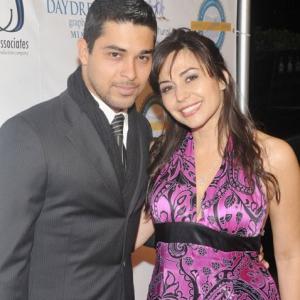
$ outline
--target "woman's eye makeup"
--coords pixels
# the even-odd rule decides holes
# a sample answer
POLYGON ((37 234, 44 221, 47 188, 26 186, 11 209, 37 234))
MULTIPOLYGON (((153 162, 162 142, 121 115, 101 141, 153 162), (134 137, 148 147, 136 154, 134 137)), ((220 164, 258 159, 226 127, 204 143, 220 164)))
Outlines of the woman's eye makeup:
POLYGON ((167 93, 173 89, 173 86, 171 85, 165 85, 160 87, 160 91, 162 94, 166 94, 167 93))
POLYGON ((198 78, 199 77, 198 74, 190 74, 192 75, 188 75, 185 80, 188 82, 192 81, 198 78))

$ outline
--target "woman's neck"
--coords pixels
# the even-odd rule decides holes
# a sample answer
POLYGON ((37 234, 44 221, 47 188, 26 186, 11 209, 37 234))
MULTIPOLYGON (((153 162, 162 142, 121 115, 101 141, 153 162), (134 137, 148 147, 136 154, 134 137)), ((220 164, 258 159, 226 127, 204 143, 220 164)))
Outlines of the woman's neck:
POLYGON ((228 136, 224 130, 221 134, 223 134, 219 140, 219 134, 218 129, 217 127, 209 129, 210 128, 203 128, 195 130, 192 130, 192 132, 194 143, 195 149, 199 154, 199 152, 204 154, 216 152, 219 152, 219 150, 223 150, 226 144, 228 136), (220 146, 219 144, 220 141, 220 146))

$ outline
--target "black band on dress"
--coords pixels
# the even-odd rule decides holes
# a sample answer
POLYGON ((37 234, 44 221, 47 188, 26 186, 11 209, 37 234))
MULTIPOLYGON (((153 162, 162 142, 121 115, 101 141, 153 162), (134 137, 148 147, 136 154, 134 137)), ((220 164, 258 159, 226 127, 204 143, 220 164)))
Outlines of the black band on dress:
POLYGON ((176 222, 171 223, 155 223, 155 234, 156 242, 175 243, 189 243, 207 246, 226 252, 233 251, 254 251, 259 252, 261 244, 261 239, 260 235, 253 237, 243 237, 226 233, 227 232, 220 232, 209 228, 200 224, 188 222, 176 222))

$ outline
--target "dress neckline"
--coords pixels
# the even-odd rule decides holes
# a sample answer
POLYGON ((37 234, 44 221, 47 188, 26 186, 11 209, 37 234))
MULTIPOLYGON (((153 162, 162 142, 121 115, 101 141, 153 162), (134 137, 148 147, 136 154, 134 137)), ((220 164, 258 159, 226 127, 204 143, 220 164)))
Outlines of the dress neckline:
POLYGON ((216 181, 220 174, 224 168, 224 163, 225 165, 227 160, 226 157, 229 150, 232 149, 232 139, 229 137, 227 140, 225 147, 224 153, 218 168, 211 180, 204 191, 200 200, 200 212, 197 212, 197 186, 196 167, 195 156, 194 145, 194 141, 192 133, 188 130, 186 137, 190 142, 190 147, 188 143, 185 148, 189 148, 191 149, 187 149, 193 160, 194 171, 195 177, 194 176, 195 182, 194 180, 195 186, 195 204, 193 208, 195 211, 195 222, 198 223, 205 219, 204 212, 203 207, 202 209, 202 204, 206 198, 209 190, 213 188, 213 189, 217 189, 216 181))

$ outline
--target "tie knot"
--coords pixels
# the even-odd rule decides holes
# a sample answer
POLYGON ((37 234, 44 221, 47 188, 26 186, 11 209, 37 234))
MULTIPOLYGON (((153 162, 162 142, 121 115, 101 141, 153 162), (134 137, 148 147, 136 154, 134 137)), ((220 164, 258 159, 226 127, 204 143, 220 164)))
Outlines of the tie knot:
POLYGON ((124 115, 122 114, 116 114, 111 124, 112 132, 113 130, 114 135, 123 135, 123 129, 124 119, 124 115))

